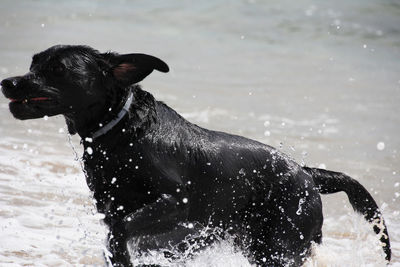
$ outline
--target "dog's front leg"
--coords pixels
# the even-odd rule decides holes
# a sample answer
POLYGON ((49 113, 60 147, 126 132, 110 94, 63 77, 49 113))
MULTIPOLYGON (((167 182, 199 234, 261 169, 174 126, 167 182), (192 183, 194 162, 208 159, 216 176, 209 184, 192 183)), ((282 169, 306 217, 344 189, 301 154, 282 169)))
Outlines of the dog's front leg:
POLYGON ((125 231, 129 237, 139 234, 155 234, 173 229, 179 222, 183 222, 187 219, 188 211, 188 204, 183 201, 180 202, 176 197, 168 194, 162 194, 156 201, 141 208, 132 213, 127 215, 123 220, 125 228, 125 231))
POLYGON ((112 267, 129 267, 133 266, 130 261, 130 257, 127 246, 127 237, 125 233, 123 224, 119 223, 116 223, 109 229, 110 231, 108 235, 108 248, 112 255, 109 257, 106 256, 106 262, 110 261, 112 267))

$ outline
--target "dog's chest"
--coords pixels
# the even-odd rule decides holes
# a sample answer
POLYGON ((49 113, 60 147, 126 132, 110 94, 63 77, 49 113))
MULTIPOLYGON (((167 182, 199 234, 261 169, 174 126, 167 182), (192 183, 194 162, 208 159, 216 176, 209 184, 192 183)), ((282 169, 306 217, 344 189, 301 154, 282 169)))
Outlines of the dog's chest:
POLYGON ((111 151, 100 147, 90 146, 85 148, 84 159, 85 173, 87 181, 88 187, 93 191, 99 212, 106 213, 117 213, 123 216, 131 210, 140 207, 145 203, 149 203, 153 200, 155 193, 151 185, 151 178, 146 172, 147 167, 143 161, 143 157, 140 152, 135 151, 130 146, 121 148, 117 151, 111 151))

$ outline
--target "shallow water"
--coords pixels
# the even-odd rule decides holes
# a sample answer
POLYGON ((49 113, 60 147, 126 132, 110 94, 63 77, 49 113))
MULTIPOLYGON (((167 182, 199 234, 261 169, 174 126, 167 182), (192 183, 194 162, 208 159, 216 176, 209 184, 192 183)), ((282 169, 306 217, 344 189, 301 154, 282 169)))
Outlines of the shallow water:
MULTIPOLYGON (((359 0, 355 1, 188 1, 23 1, 2 0, 0 4, 0 78, 27 73, 32 54, 55 44, 87 44, 102 51, 141 52, 155 55, 165 60, 171 68, 170 74, 153 73, 142 83, 143 87, 178 111, 191 121, 205 127, 243 135, 272 145, 289 154, 299 162, 344 172, 359 180, 372 194, 383 211, 391 237, 393 252, 392 266, 400 266, 400 117, 400 5, 398 1, 359 0)), ((103 243, 106 231, 100 220, 102 216, 96 212, 76 155, 67 136, 62 117, 16 122, 8 111, 7 99, 0 99, 0 266, 36 266, 103 265, 103 243)), ((385 266, 378 242, 369 225, 353 213, 344 194, 323 196, 325 219, 323 245, 315 247, 313 255, 304 266, 385 266)), ((186 266, 250 266, 240 251, 235 251, 229 242, 222 242, 187 262, 186 266)), ((82 154, 78 137, 73 136, 72 143, 78 155, 82 154)))

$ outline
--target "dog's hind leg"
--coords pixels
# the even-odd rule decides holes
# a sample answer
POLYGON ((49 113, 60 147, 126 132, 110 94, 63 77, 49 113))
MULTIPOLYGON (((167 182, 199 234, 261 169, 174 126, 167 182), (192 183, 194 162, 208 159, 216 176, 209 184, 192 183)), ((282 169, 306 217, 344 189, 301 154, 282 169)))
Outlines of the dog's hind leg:
POLYGON ((288 221, 288 217, 281 216, 280 214, 271 214, 270 215, 280 220, 280 222, 266 219, 265 224, 255 225, 249 226, 254 229, 249 233, 249 238, 247 245, 248 256, 251 262, 257 266, 272 266, 276 267, 283 266, 288 267, 301 266, 304 262, 311 252, 311 242, 315 242, 319 238, 306 233, 305 229, 298 225, 292 224, 288 221))
POLYGON ((311 242, 320 242, 321 236, 321 231, 323 219, 322 214, 322 204, 318 191, 313 188, 311 181, 308 187, 300 186, 306 182, 308 177, 298 177, 303 179, 296 179, 290 177, 276 184, 272 193, 268 199, 260 199, 260 195, 247 207, 243 217, 247 238, 246 242, 249 259, 258 266, 301 266, 307 257, 311 252, 311 242))

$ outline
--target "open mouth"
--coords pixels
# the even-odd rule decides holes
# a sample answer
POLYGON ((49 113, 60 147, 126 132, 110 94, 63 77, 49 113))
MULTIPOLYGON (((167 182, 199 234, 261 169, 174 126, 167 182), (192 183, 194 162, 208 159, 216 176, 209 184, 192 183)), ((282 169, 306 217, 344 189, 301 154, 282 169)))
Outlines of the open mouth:
POLYGON ((34 97, 30 97, 24 96, 26 97, 9 97, 8 99, 10 100, 9 107, 10 111, 14 117, 21 120, 30 119, 40 118, 44 116, 52 116, 56 115, 61 114, 65 111, 65 107, 62 107, 56 100, 56 98, 42 96, 34 97))
POLYGON ((52 100, 48 97, 35 97, 33 98, 17 99, 10 98, 8 99, 12 102, 10 103, 21 103, 26 104, 30 102, 36 102, 47 101, 52 100))

